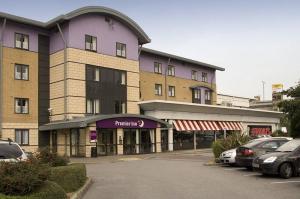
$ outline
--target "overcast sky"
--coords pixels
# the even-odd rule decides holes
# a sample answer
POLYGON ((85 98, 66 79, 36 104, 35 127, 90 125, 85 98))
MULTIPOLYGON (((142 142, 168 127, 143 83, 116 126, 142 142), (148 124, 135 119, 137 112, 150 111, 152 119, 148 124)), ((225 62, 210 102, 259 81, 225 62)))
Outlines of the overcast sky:
POLYGON ((122 12, 127 15, 139 24, 153 41, 145 46, 146 47, 182 56, 226 68, 225 72, 217 72, 217 81, 218 93, 250 97, 257 95, 262 95, 262 81, 266 81, 266 99, 271 99, 271 84, 276 83, 283 83, 285 88, 295 85, 300 79, 300 0, 253 0, 249 1, 241 0, 222 0, 218 1, 208 0, 204 1, 196 0, 175 1, 169 0, 108 0, 104 1, 98 0, 53 0, 49 1, 37 0, 0 0, 0 12, 4 12, 41 21, 47 21, 59 15, 84 6, 106 6, 122 12))

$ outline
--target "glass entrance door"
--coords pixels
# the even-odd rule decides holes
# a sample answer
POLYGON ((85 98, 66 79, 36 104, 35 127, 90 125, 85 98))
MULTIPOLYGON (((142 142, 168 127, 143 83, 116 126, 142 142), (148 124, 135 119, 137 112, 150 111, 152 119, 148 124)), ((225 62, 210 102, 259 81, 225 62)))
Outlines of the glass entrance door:
POLYGON ((79 129, 71 129, 70 136, 70 156, 79 156, 79 146, 80 134, 79 129))
POLYGON ((97 143, 97 154, 101 156, 102 155, 114 155, 117 153, 116 149, 117 144, 116 139, 116 133, 115 129, 100 129, 98 130, 97 143))
POLYGON ((152 129, 141 129, 140 132, 140 153, 154 153, 155 151, 155 131, 152 129))
POLYGON ((133 129, 124 129, 123 147, 124 153, 124 154, 128 155, 130 154, 134 154, 138 153, 138 149, 139 147, 137 141, 138 136, 137 135, 137 131, 139 130, 133 129))

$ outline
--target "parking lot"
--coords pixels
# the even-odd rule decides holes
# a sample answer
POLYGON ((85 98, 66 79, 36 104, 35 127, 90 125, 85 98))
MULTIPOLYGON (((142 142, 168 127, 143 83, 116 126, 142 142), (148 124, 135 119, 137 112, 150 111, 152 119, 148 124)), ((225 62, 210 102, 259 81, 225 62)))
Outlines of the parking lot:
POLYGON ((221 165, 206 166, 205 163, 212 159, 212 154, 208 152, 196 152, 198 153, 157 154, 142 156, 128 156, 108 157, 93 159, 87 163, 88 175, 93 178, 94 183, 84 197, 85 199, 102 198, 108 199, 113 198, 136 199, 141 198, 145 199, 162 198, 183 199, 181 198, 196 199, 216 199, 220 198, 225 199, 250 199, 254 198, 275 199, 299 199, 300 195, 300 177, 295 177, 287 180, 276 177, 267 177, 255 172, 249 171, 243 168, 225 166, 221 165))

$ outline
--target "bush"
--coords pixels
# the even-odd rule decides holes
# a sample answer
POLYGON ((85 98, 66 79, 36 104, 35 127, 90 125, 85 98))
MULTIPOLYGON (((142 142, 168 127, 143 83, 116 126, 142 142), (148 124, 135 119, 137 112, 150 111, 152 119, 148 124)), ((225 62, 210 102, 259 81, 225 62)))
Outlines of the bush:
POLYGON ((0 194, 0 198, 3 199, 66 199, 67 197, 67 196, 64 190, 58 185, 54 182, 49 181, 45 181, 42 186, 32 193, 28 195, 24 196, 12 196, 4 195, 0 194))
POLYGON ((288 137, 288 134, 283 132, 284 131, 278 130, 274 131, 271 135, 273 137, 288 137))
POLYGON ((44 148, 40 150, 40 151, 36 156, 36 157, 40 162, 40 163, 44 164, 48 164, 52 167, 61 166, 65 166, 69 163, 69 159, 67 157, 63 157, 58 155, 55 153, 50 152, 49 148, 44 148))
POLYGON ((4 162, 0 163, 0 193, 8 195, 23 195, 27 194, 31 192, 40 186, 49 177, 50 171, 48 165, 41 165, 36 161, 30 161, 26 162, 4 162))
POLYGON ((51 168, 51 174, 49 180, 56 182, 59 185, 67 192, 73 192, 83 186, 86 180, 86 168, 84 164, 70 164, 72 165, 56 167, 51 168))
POLYGON ((238 132, 236 132, 226 137, 226 139, 221 139, 214 142, 213 141, 212 147, 215 158, 219 158, 220 154, 225 151, 228 150, 239 147, 240 146, 246 143, 250 140, 250 137, 247 135, 242 134, 238 132))

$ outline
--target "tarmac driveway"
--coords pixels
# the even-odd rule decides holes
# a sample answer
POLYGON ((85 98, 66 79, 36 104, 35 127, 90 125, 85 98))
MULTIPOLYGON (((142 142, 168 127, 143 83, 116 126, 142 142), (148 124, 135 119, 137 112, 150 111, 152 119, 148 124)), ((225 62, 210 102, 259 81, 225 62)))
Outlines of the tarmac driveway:
POLYGON ((156 198, 169 199, 253 199, 259 198, 270 199, 300 199, 300 178, 293 178, 286 180, 274 177, 264 177, 257 173, 247 171, 241 168, 219 166, 205 166, 204 164, 212 158, 212 154, 207 152, 167 154, 158 154, 142 156, 125 156, 98 158, 93 160, 87 164, 88 175, 93 178, 94 182, 86 194, 83 199, 152 199, 156 198))

